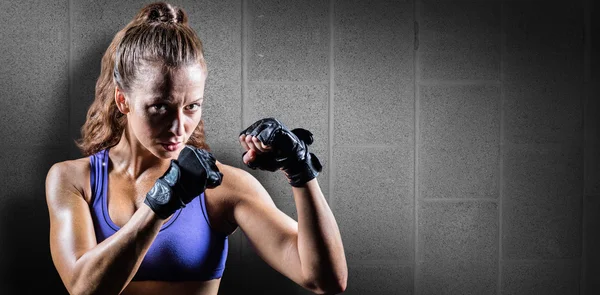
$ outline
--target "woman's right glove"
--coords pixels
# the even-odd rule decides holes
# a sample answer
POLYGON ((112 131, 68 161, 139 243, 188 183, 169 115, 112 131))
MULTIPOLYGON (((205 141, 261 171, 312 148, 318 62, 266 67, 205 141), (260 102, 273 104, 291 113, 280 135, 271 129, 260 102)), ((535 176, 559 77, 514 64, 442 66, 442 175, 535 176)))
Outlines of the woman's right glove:
POLYGON ((179 155, 178 160, 172 160, 169 169, 157 180, 152 188, 147 194, 144 203, 148 205, 160 218, 165 219, 172 215, 177 210, 184 207, 208 188, 214 188, 221 184, 223 175, 217 168, 215 158, 207 151, 190 146, 185 146, 179 155))

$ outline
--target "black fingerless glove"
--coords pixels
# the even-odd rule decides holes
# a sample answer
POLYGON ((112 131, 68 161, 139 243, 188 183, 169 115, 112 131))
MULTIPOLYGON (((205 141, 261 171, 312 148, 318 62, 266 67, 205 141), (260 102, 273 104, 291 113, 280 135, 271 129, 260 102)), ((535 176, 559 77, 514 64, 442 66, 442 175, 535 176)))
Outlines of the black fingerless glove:
POLYGON ((273 118, 266 118, 256 122, 239 134, 256 136, 264 144, 273 147, 270 152, 258 154, 255 159, 247 164, 248 168, 275 171, 280 168, 285 172, 290 184, 295 187, 300 187, 304 185, 309 181, 317 177, 322 170, 322 166, 317 156, 308 151, 308 146, 313 143, 312 133, 306 129, 298 128, 291 131, 279 121, 273 118))
POLYGON ((217 167, 215 158, 207 151, 190 146, 185 146, 179 155, 178 160, 172 160, 169 168, 164 175, 159 178, 151 189, 147 194, 144 202, 161 218, 165 219, 172 215, 176 210, 184 207, 207 188, 213 188, 221 184, 222 176, 217 167))

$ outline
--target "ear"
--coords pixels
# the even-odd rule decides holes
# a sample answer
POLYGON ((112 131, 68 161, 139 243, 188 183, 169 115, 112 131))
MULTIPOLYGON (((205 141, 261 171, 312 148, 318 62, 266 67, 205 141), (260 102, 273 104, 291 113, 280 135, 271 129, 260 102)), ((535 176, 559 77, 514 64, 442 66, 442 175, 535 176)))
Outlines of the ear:
POLYGON ((125 93, 117 86, 115 88, 115 101, 118 108, 121 113, 126 114, 130 111, 128 99, 125 97, 125 93))

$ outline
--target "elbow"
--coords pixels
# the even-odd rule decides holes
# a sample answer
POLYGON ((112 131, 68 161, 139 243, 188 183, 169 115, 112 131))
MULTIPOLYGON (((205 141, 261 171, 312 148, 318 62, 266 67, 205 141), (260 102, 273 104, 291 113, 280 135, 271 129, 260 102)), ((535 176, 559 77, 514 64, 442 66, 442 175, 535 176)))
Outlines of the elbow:
POLYGON ((76 279, 75 281, 74 279, 72 282, 67 289, 68 289, 70 295, 86 295, 91 294, 94 292, 90 292, 89 288, 85 288, 81 283, 77 283, 76 279))
POLYGON ((74 272, 70 278, 66 283, 65 281, 65 286, 70 295, 84 295, 91 294, 89 287, 84 286, 84 283, 82 279, 81 272, 79 271, 74 271, 74 272))
POLYGON ((338 294, 342 293, 347 290, 346 289, 347 285, 347 281, 345 277, 343 280, 339 280, 332 284, 327 285, 327 287, 321 289, 319 294, 338 294))
POLYGON ((106 294, 103 292, 99 292, 101 291, 96 288, 92 288, 94 287, 89 284, 89 281, 85 280, 80 276, 75 276, 71 279, 70 284, 66 285, 69 294, 74 295, 83 295, 102 294, 106 294))
POLYGON ((80 295, 85 293, 81 291, 83 289, 79 286, 82 285, 76 282, 78 282, 77 277, 76 275, 72 275, 71 278, 67 279, 64 283, 65 287, 70 295, 80 295))
POLYGON ((112 294, 120 294, 122 291, 117 292, 116 290, 112 289, 108 289, 104 288, 99 285, 94 286, 89 284, 89 282, 83 282, 79 279, 79 283, 74 283, 69 286, 68 290, 70 295, 89 295, 112 294))
POLYGON ((327 280, 323 279, 319 280, 315 279, 309 281, 306 288, 316 294, 337 294, 342 293, 346 290, 347 284, 347 271, 342 274, 336 275, 327 280))
POLYGON ((330 284, 322 286, 317 286, 313 287, 311 291, 316 294, 328 295, 333 294, 338 294, 343 293, 346 289, 346 284, 345 282, 341 282, 338 284, 330 284))
POLYGON ((92 290, 89 288, 84 287, 80 285, 76 286, 74 285, 68 290, 70 295, 83 295, 102 294, 108 294, 104 292, 100 292, 99 290, 92 290))
POLYGON ((67 289, 69 293, 69 294, 74 295, 82 295, 86 293, 82 291, 84 290, 77 284, 72 284, 68 286, 67 289))

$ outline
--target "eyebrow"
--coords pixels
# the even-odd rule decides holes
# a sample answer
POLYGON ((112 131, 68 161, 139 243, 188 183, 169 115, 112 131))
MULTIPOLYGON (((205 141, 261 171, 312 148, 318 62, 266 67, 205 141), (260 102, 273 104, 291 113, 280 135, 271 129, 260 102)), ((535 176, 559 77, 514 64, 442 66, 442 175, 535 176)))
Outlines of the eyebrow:
MULTIPOLYGON (((151 99, 155 102, 172 102, 172 100, 170 99, 166 99, 162 97, 158 96, 151 99)), ((194 103, 203 102, 204 98, 205 97, 201 97, 194 100, 189 103, 194 103)))

